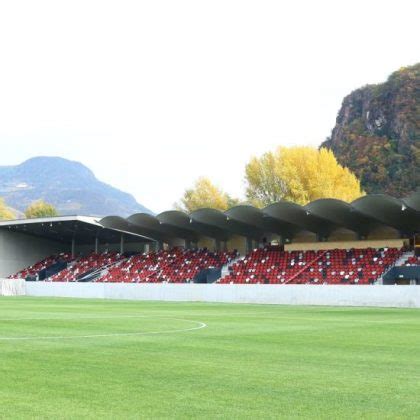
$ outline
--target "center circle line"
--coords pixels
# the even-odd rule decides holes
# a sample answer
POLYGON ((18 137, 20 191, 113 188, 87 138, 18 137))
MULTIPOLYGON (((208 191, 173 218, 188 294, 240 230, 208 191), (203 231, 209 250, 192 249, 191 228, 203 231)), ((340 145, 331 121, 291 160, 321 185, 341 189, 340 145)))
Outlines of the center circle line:
MULTIPOLYGON (((178 321, 184 321, 196 324, 194 327, 184 329, 170 330, 156 331, 142 332, 120 333, 99 334, 79 335, 57 336, 34 336, 12 337, 0 337, 0 341, 13 341, 36 340, 59 340, 84 338, 94 338, 117 337, 130 336, 153 335, 187 332, 203 329, 207 327, 207 324, 199 321, 185 319, 166 317, 160 317, 162 319, 168 319, 178 321)), ((127 317, 96 317, 87 319, 113 319, 117 318, 121 319, 127 317)), ((48 320, 69 320, 70 318, 48 318, 48 320)), ((141 317, 158 318, 159 317, 147 316, 133 316, 129 318, 141 317)), ((42 320, 47 320, 44 318, 34 318, 35 321, 37 319, 42 320)), ((82 320, 88 318, 72 318, 73 319, 82 320)), ((9 320, 13 322, 13 319, 9 320)))

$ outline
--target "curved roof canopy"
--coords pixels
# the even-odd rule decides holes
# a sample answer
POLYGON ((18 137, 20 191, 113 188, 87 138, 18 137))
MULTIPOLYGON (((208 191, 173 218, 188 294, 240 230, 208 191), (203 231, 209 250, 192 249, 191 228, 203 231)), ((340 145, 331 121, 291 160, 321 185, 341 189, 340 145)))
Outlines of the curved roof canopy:
POLYGON ((207 208, 203 208, 195 211, 190 214, 191 224, 199 231, 206 236, 212 237, 219 240, 226 240, 230 237, 231 233, 228 228, 227 223, 227 216, 222 212, 218 210, 214 209, 207 208))
POLYGON ((123 234, 125 242, 149 242, 152 240, 142 235, 126 229, 131 229, 125 221, 125 219, 112 217, 103 219, 103 223, 100 223, 95 217, 79 216, 57 216, 53 217, 28 219, 23 219, 8 221, 0 221, 0 229, 43 238, 63 243, 68 243, 75 239, 78 244, 87 245, 92 245, 98 239, 100 243, 113 244, 119 243, 123 234))
POLYGON ((323 217, 320 217, 313 213, 308 209, 297 204, 285 201, 272 204, 263 209, 264 214, 280 221, 294 225, 301 229, 298 230, 305 230, 324 236, 328 235, 333 230, 337 227, 334 222, 323 217))
POLYGON ((373 218, 362 213, 348 203, 335 199, 319 199, 308 204, 305 207, 310 213, 320 218, 329 220, 336 225, 353 231, 359 234, 365 235, 373 228, 378 225, 379 222, 373 218))
POLYGON ((275 233, 289 238, 302 229, 302 228, 285 220, 280 219, 265 211, 266 209, 261 210, 249 205, 240 205, 242 206, 237 206, 227 211, 226 214, 230 218, 234 219, 240 223, 246 224, 255 228, 254 236, 261 238, 261 235, 268 232, 271 233, 275 233))
POLYGON ((149 214, 143 213, 137 213, 127 218, 128 222, 140 229, 146 234, 151 237, 159 241, 168 241, 169 239, 181 236, 184 239, 183 232, 176 229, 173 229, 169 226, 165 226, 155 217, 149 214))
POLYGON ((378 194, 365 196, 356 200, 352 203, 352 207, 366 215, 380 221, 384 224, 395 228, 404 233, 409 233, 418 232, 420 229, 420 213, 413 208, 410 207, 403 201, 387 195, 378 194))
POLYGON ((108 216, 101 219, 99 222, 102 226, 110 229, 124 233, 134 234, 145 238, 146 239, 155 239, 148 234, 151 232, 146 231, 135 225, 134 225, 127 220, 119 216, 108 216))
POLYGON ((418 190, 402 200, 407 206, 417 211, 420 211, 420 187, 418 190))
POLYGON ((160 224, 167 229, 171 230, 178 233, 177 236, 187 240, 197 240, 199 236, 191 225, 191 220, 189 215, 183 212, 174 210, 172 211, 167 211, 159 214, 156 217, 160 224))
POLYGON ((223 241, 227 240, 234 234, 258 240, 271 233, 290 239, 300 231, 309 231, 326 238, 333 230, 345 228, 365 236, 372 230, 379 226, 388 226, 398 230, 405 236, 420 232, 420 190, 402 199, 382 194, 367 195, 349 203, 334 199, 318 199, 304 206, 285 201, 278 202, 261 209, 248 205, 238 205, 224 212, 215 209, 203 208, 189 214, 174 210, 161 213, 155 216, 143 213, 134 214, 126 219, 118 216, 107 216, 100 220, 82 216, 69 216, 11 221, 0 221, 0 229, 7 229, 66 242, 70 238, 77 237, 79 241, 88 243, 96 238, 108 242, 118 242, 122 233, 128 241, 144 242, 155 241, 167 242, 179 238, 194 242, 204 236, 223 241))
POLYGON ((318 199, 304 206, 285 201, 278 202, 261 209, 248 205, 238 205, 224 212, 215 209, 205 208, 197 210, 189 214, 177 210, 163 212, 155 216, 141 213, 135 214, 125 219, 113 216, 102 219, 99 224, 118 230, 129 232, 159 241, 167 241, 174 237, 196 242, 202 235, 219 240, 227 240, 234 234, 258 240, 270 233, 278 234, 291 239, 300 231, 309 231, 326 238, 332 231, 341 228, 349 229, 361 235, 366 235, 378 226, 388 226, 399 230, 402 234, 409 235, 420 232, 420 190, 403 199, 399 199, 381 194, 366 195, 350 203, 335 199, 318 199))

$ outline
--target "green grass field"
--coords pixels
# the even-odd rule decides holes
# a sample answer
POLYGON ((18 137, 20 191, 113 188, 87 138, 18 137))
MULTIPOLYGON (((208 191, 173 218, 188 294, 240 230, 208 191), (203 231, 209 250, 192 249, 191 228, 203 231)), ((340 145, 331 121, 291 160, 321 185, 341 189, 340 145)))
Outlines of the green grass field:
POLYGON ((274 418, 283 417, 340 418, 420 418, 420 311, 405 309, 377 309, 181 303, 159 303, 93 300, 24 298, 0 298, 0 418, 274 418))

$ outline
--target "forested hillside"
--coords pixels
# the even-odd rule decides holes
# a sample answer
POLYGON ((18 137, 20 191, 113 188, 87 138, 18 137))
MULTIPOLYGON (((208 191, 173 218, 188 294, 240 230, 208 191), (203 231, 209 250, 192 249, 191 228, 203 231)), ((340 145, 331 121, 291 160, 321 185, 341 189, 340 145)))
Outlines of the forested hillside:
POLYGON ((385 83, 376 85, 368 85, 353 92, 345 98, 337 118, 331 137, 321 145, 332 149, 339 162, 353 171, 361 180, 362 186, 367 193, 380 193, 384 192, 398 197, 404 196, 420 187, 420 63, 413 66, 400 69, 392 74, 385 83))

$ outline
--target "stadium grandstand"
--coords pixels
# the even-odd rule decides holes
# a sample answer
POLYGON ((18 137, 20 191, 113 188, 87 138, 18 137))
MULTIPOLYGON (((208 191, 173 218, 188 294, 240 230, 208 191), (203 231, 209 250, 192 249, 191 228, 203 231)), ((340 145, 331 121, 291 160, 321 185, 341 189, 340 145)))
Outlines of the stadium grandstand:
POLYGON ((83 216, 70 216, 0 222, 0 277, 57 282, 155 283, 278 284, 420 284, 420 191, 402 200, 385 195, 368 195, 349 204, 335 199, 321 199, 304 206, 284 201, 259 209, 249 205, 240 205, 223 212, 212 209, 201 209, 188 214, 178 211, 167 211, 154 216, 147 214, 135 214, 127 218, 109 216, 101 219, 83 216))

